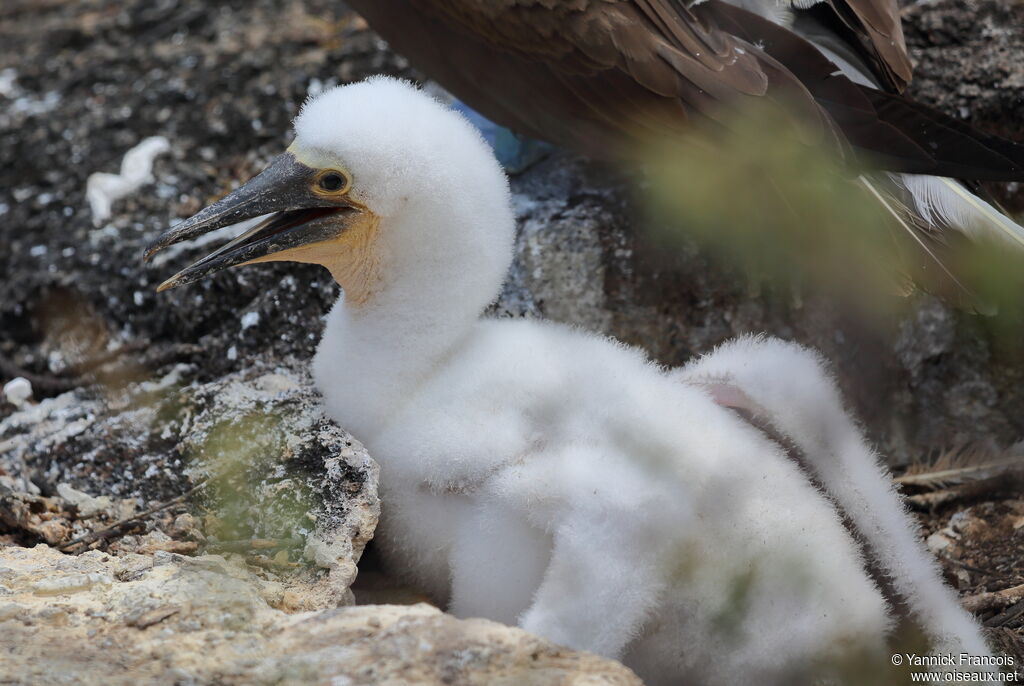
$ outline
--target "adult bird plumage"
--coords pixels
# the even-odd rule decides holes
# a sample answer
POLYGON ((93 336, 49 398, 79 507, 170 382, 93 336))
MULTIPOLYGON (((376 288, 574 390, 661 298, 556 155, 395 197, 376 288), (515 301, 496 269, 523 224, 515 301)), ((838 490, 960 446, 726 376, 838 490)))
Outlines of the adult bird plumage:
POLYGON ((981 306, 969 283, 962 283, 953 262, 944 255, 957 235, 1024 250, 1024 230, 987 199, 976 182, 984 180, 1024 180, 1024 149, 901 96, 912 75, 896 0, 709 0, 691 3, 678 0, 351 0, 350 5, 365 16, 378 32, 425 73, 487 117, 514 130, 600 158, 632 157, 654 137, 688 132, 695 122, 729 126, 732 111, 762 100, 777 103, 788 111, 809 143, 826 147, 864 173, 857 181, 884 206, 912 258, 906 266, 930 288, 964 304, 981 306))
POLYGON ((329 316, 312 368, 329 413, 362 440, 381 465, 382 520, 376 536, 392 572, 407 576, 456 614, 515 623, 559 643, 621 659, 651 684, 791 683, 828 673, 844 660, 872 658, 887 665, 883 644, 893 625, 893 608, 870 575, 864 553, 870 556, 940 652, 988 653, 978 627, 960 607, 916 538, 914 526, 814 354, 781 341, 745 338, 671 374, 651 362, 643 352, 577 329, 539 321, 485 318, 482 313, 498 293, 511 261, 515 224, 507 181, 488 147, 468 122, 405 82, 375 79, 323 93, 303 106, 292 147, 259 176, 160 237, 149 252, 247 219, 270 214, 233 241, 170 278, 161 288, 185 284, 229 266, 274 260, 313 262, 327 267, 344 290, 329 316), (754 416, 800 453, 799 461, 736 411, 754 416))

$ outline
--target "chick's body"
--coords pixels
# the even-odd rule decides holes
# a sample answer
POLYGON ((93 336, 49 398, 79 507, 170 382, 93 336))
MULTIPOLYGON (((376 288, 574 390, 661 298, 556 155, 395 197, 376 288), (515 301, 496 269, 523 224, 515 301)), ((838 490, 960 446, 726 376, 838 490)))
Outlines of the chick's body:
MULTIPOLYGON (((884 599, 866 574, 857 548, 832 507, 773 443, 699 389, 669 377, 638 350, 561 325, 531 321, 482 320, 471 328, 386 420, 361 436, 381 464, 384 510, 378 535, 391 571, 404 575, 461 616, 482 616, 522 626, 558 642, 623 659, 651 683, 678 683, 679 675, 706 675, 710 683, 731 683, 755 668, 767 684, 784 677, 794 665, 880 647, 889 623, 884 599), (768 654, 780 658, 774 668, 764 663, 768 654)), ((350 416, 345 406, 360 403, 358 387, 321 384, 329 410, 338 418, 350 416)), ((336 369, 327 357, 345 353, 333 343, 330 323, 315 368, 336 369)))

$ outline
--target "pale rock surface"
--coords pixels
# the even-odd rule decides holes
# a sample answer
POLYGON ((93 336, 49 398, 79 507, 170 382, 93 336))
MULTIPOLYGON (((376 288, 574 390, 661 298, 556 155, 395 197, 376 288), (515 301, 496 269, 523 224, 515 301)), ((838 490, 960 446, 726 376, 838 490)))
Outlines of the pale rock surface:
POLYGON ((70 557, 41 544, 34 548, 0 547, 0 682, 7 684, 104 684, 170 683, 193 684, 323 684, 353 686, 384 684, 468 684, 590 686, 639 686, 640 682, 628 669, 603 658, 559 648, 520 630, 480 619, 458 620, 426 605, 353 607, 289 614, 283 610, 285 591, 279 583, 259 577, 234 557, 208 555, 194 558, 171 554, 110 556, 96 551, 70 557))

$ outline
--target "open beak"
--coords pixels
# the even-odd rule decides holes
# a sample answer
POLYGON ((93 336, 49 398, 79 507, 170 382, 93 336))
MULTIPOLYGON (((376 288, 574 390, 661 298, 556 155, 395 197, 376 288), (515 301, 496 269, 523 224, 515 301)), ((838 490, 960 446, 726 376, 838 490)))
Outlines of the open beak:
POLYGON ((294 248, 336 238, 361 216, 363 209, 349 201, 346 197, 313 192, 317 170, 298 161, 292 153, 288 152, 276 157, 266 169, 239 188, 166 232, 150 245, 145 254, 146 262, 165 247, 247 220, 267 215, 265 219, 219 249, 185 268, 160 285, 158 291, 192 283, 223 269, 251 262, 294 248))

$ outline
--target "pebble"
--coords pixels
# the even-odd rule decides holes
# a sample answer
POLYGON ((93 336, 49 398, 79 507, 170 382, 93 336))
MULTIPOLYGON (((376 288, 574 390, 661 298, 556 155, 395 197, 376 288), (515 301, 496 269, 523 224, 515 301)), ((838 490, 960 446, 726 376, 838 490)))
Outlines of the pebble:
POLYGON ((241 319, 241 329, 244 331, 258 324, 260 320, 260 312, 252 311, 244 314, 241 319))
POLYGON ((3 394, 7 401, 13 405, 20 408, 27 404, 33 398, 33 390, 31 382, 23 377, 17 377, 3 385, 3 394))

